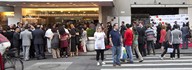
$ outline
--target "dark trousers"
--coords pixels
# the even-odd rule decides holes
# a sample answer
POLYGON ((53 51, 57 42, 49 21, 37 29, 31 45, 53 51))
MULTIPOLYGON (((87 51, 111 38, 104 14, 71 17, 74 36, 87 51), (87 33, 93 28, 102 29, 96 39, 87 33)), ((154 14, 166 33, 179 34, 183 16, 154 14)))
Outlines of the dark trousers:
POLYGON ((60 48, 60 55, 63 56, 67 56, 68 54, 68 47, 63 47, 65 48, 60 48))
POLYGON ((175 52, 177 49, 177 57, 180 58, 180 52, 179 45, 181 44, 173 44, 173 48, 174 48, 172 55, 171 53, 171 58, 175 58, 175 52))
POLYGON ((39 58, 45 58, 44 49, 44 45, 42 44, 35 44, 34 47, 35 45, 36 57, 39 58))
POLYGON ((34 45, 31 45, 30 48, 29 52, 30 50, 29 54, 30 52, 30 58, 34 58, 35 56, 35 50, 34 45))
POLYGON ((99 58, 101 54, 101 59, 103 62, 104 58, 104 50, 96 50, 96 54, 97 52, 96 56, 96 60, 99 61, 99 58))
MULTIPOLYGON (((172 47, 171 44, 170 46, 168 42, 164 42, 163 46, 164 44, 164 51, 161 55, 161 57, 165 57, 163 56, 167 53, 167 49, 172 47)), ((169 54, 171 55, 171 53, 169 54)), ((170 56, 170 57, 171 57, 172 56, 170 56)))
POLYGON ((153 51, 153 55, 155 55, 155 51, 154 42, 152 41, 147 41, 147 51, 149 56, 150 54, 151 49, 153 51))
POLYGON ((146 56, 146 52, 145 45, 144 43, 139 43, 138 48, 139 46, 139 50, 142 56, 146 56))

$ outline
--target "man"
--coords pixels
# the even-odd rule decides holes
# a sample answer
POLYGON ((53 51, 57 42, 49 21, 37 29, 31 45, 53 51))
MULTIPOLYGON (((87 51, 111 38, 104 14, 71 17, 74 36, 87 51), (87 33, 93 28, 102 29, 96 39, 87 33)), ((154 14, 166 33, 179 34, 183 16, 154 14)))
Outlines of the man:
POLYGON ((138 41, 139 45, 138 43, 139 50, 142 55, 142 56, 146 56, 146 51, 144 45, 145 47, 145 38, 144 40, 145 34, 144 27, 143 27, 138 24, 137 23, 137 28, 138 34, 139 36, 138 37, 138 41))
POLYGON ((20 32, 19 34, 20 30, 21 29, 17 28, 16 29, 13 35, 13 48, 16 48, 17 50, 17 54, 19 57, 20 53, 20 45, 21 47, 20 43, 21 45, 20 40, 20 32))
POLYGON ((121 66, 120 61, 120 57, 121 47, 120 47, 122 42, 122 38, 120 32, 118 31, 118 27, 119 27, 117 23, 116 22, 113 26, 113 28, 109 35, 109 40, 112 47, 112 52, 113 62, 113 66, 117 66, 115 65, 121 66))
POLYGON ((22 41, 23 52, 24 60, 27 61, 29 60, 29 51, 31 44, 32 34, 29 30, 28 31, 29 27, 27 24, 25 27, 25 30, 21 32, 20 37, 20 38, 22 41))
POLYGON ((171 40, 171 44, 172 44, 174 49, 173 52, 172 54, 171 52, 171 59, 175 59, 175 50, 177 50, 177 57, 180 58, 180 52, 179 45, 181 44, 182 40, 182 32, 179 30, 180 26, 174 26, 175 29, 171 32, 171 38, 172 36, 171 40))
POLYGON ((35 48, 37 60, 42 59, 46 58, 45 57, 44 50, 44 38, 45 34, 43 30, 40 29, 40 25, 37 25, 36 29, 32 32, 33 34, 33 38, 34 40, 33 41, 35 48))
POLYGON ((151 29, 151 25, 149 23, 147 26, 147 30, 145 31, 145 35, 147 39, 147 49, 148 55, 150 55, 151 47, 153 51, 153 55, 155 55, 155 49, 154 44, 155 34, 153 29, 151 29))
POLYGON ((126 22, 122 21, 122 23, 121 27, 120 32, 122 36, 123 39, 125 37, 123 36, 125 32, 126 28, 125 24, 124 23, 126 22))
POLYGON ((7 48, 11 46, 11 44, 9 40, 4 36, 1 34, 0 35, 0 70, 4 70, 4 65, 3 61, 2 56, 6 49, 7 48))
POLYGON ((124 42, 125 46, 126 49, 127 53, 127 54, 130 60, 130 63, 133 63, 133 59, 132 48, 131 48, 133 40, 133 31, 129 28, 131 28, 131 25, 130 24, 126 24, 127 28, 127 30, 125 32, 124 36, 124 40, 125 44, 124 42))

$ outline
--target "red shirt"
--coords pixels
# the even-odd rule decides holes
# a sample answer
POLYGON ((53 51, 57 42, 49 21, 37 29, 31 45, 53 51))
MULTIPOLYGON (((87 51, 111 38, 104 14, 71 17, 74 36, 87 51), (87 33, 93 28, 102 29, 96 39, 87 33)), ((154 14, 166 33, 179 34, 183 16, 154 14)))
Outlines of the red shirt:
POLYGON ((127 29, 124 35, 125 43, 124 42, 125 46, 132 46, 133 38, 133 31, 131 29, 127 29))
POLYGON ((161 37, 160 38, 159 43, 163 43, 165 41, 166 31, 165 29, 162 29, 160 33, 161 37))

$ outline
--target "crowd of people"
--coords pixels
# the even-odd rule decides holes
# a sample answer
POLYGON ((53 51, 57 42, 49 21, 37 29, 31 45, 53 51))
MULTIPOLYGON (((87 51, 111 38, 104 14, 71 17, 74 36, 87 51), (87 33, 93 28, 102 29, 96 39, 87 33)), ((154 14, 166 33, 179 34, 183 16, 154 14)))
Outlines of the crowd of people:
MULTIPOLYGON (((106 49, 106 45, 110 45, 112 50, 113 64, 113 66, 121 66, 120 59, 121 55, 122 57, 121 51, 122 47, 124 47, 126 52, 126 57, 123 58, 124 61, 128 59, 130 63, 134 63, 133 56, 133 52, 139 60, 139 62, 143 62, 143 57, 151 54, 155 55, 155 50, 156 48, 160 48, 163 50, 161 55, 160 58, 163 59, 164 55, 168 52, 168 48, 173 48, 173 52, 172 52, 170 57, 171 59, 175 59, 175 52, 177 49, 177 58, 180 58, 180 51, 179 46, 182 42, 183 44, 183 48, 181 49, 187 49, 188 47, 188 40, 191 36, 189 25, 189 23, 184 23, 182 27, 177 24, 177 22, 175 22, 174 26, 172 26, 168 23, 162 24, 160 22, 158 26, 154 26, 152 22, 152 24, 145 24, 137 22, 135 22, 131 24, 126 24, 123 21, 120 27, 118 23, 114 23, 113 26, 109 21, 104 27, 104 24, 71 24, 73 23, 67 24, 69 23, 63 24, 55 24, 46 26, 35 24, 25 24, 18 22, 17 25, 11 25, 5 28, 4 29, 1 25, 0 30, 0 37, 4 35, 7 39, 4 38, 0 39, 1 41, 5 40, 5 43, 10 40, 10 48, 15 48, 18 50, 17 54, 18 56, 23 55, 23 59, 26 61, 30 60, 30 58, 36 58, 37 60, 46 59, 45 54, 46 50, 50 53, 52 53, 52 57, 54 58, 58 58, 72 56, 70 57, 77 56, 78 56, 79 50, 84 51, 82 52, 87 52, 86 46, 87 47, 88 36, 87 30, 90 28, 96 31, 93 35, 95 40, 95 44, 96 56, 97 65, 101 65, 105 64, 104 59, 104 53, 106 49), (99 58, 101 55, 101 63, 99 62, 99 58)), ((5 52, 1 52, 2 55, 5 52)))
POLYGON ((133 56, 134 50, 136 56, 139 60, 139 62, 143 62, 144 59, 142 58, 153 53, 154 56, 156 54, 154 50, 160 48, 162 49, 162 53, 160 57, 160 59, 164 60, 163 59, 163 58, 166 53, 170 53, 170 58, 174 60, 175 58, 175 53, 177 50, 177 58, 180 58, 180 49, 179 47, 181 43, 183 48, 184 49, 188 49, 188 40, 191 36, 191 32, 189 27, 189 23, 183 23, 183 26, 179 26, 176 21, 172 27, 170 23, 167 23, 163 24, 159 23, 158 26, 154 26, 154 24, 144 24, 135 22, 131 24, 125 24, 123 21, 120 27, 118 24, 118 23, 113 24, 113 26, 112 27, 110 23, 108 23, 108 28, 107 35, 105 38, 105 35, 102 31, 100 26, 96 29, 98 29, 98 32, 95 33, 95 38, 96 42, 95 43, 95 47, 97 51, 97 61, 99 60, 100 53, 102 62, 103 63, 97 62, 97 65, 105 64, 105 62, 103 62, 104 52, 103 53, 104 48, 102 47, 104 46, 103 44, 106 40, 104 39, 107 37, 108 40, 110 45, 112 46, 112 50, 113 66, 121 66, 121 60, 123 59, 124 63, 128 58, 130 60, 126 62, 134 63, 133 56), (122 54, 123 56, 125 55, 120 52, 125 52, 121 50, 123 49, 121 48, 125 48, 126 52, 126 57, 121 58, 122 54), (169 50, 167 49, 173 49, 171 50, 167 51, 169 50), (98 41, 102 41, 103 42, 98 42, 98 41))
MULTIPOLYGON (((74 24, 70 23, 64 24, 56 24, 45 26, 37 24, 25 24, 18 22, 17 25, 10 25, 6 27, 0 27, 0 34, 4 36, 10 41, 11 45, 9 49, 16 48, 17 50, 17 55, 19 56, 23 55, 23 59, 26 61, 30 60, 30 58, 36 58, 37 60, 46 59, 45 54, 46 50, 47 51, 52 54, 53 59, 54 58, 58 58, 72 56, 70 57, 77 56, 78 56, 79 50, 85 52, 87 52, 86 45, 88 39, 87 36, 87 30, 91 24, 90 25, 86 24, 74 24)), ((2 55, 5 52, 1 52, 2 55)), ((92 25, 93 26, 94 26, 93 22, 92 25)), ((92 29, 94 29, 93 27, 92 29)))

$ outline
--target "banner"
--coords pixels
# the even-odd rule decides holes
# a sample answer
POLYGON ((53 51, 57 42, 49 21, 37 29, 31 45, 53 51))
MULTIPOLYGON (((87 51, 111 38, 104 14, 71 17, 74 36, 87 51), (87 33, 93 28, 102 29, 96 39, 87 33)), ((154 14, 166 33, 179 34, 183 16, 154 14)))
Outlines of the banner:
POLYGON ((180 25, 181 28, 183 25, 183 23, 187 24, 185 23, 189 22, 189 16, 186 14, 179 14, 177 15, 160 15, 150 16, 150 23, 154 23, 154 24, 156 27, 159 23, 164 24, 166 23, 171 24, 172 27, 175 23, 176 21, 178 25, 180 25))

